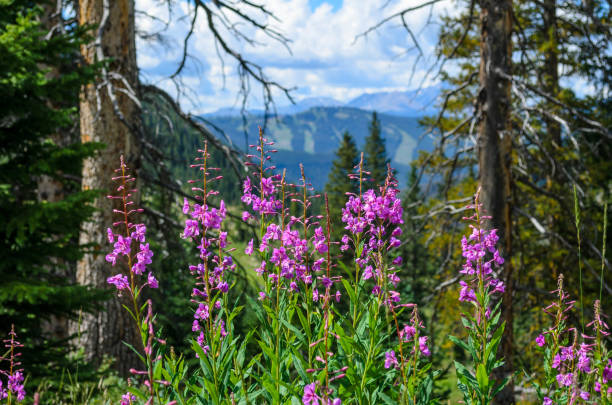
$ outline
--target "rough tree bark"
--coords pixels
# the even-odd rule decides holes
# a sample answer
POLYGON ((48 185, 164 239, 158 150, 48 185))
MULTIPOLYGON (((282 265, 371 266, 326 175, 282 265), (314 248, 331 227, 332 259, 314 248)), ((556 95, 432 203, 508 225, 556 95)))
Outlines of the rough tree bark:
MULTIPOLYGON (((513 369, 512 353, 513 349, 513 314, 512 310, 513 280, 511 257, 512 250, 511 237, 511 182, 510 165, 511 161, 510 94, 510 82, 502 78, 499 73, 511 74, 512 37, 512 0, 481 0, 481 54, 479 75, 480 85, 480 93, 478 99, 478 106, 481 117, 478 136, 478 151, 481 191, 481 199, 485 213, 492 217, 488 226, 498 228, 500 238, 503 243, 503 254, 506 259, 501 276, 506 285, 502 306, 502 318, 506 323, 501 346, 501 353, 505 360, 505 364, 496 374, 498 378, 510 375, 513 369)), ((495 399, 498 404, 514 404, 513 386, 512 381, 495 399)))
MULTIPOLYGON (((93 158, 84 161, 82 188, 102 190, 105 196, 115 189, 111 178, 114 174, 113 170, 118 167, 120 154, 124 156, 131 169, 138 169, 140 152, 137 138, 130 129, 140 128, 140 107, 126 92, 137 98, 138 92, 138 72, 136 60, 134 8, 134 0, 79 0, 78 5, 79 24, 95 25, 97 30, 94 42, 82 48, 81 52, 87 63, 96 63, 102 59, 111 58, 98 81, 82 89, 80 108, 80 125, 82 141, 102 142, 107 146, 93 158)), ((115 298, 106 301, 101 311, 94 315, 84 315, 80 325, 73 325, 73 332, 78 326, 83 334, 79 343, 84 347, 87 358, 98 364, 105 354, 116 358, 116 367, 121 374, 126 375, 129 369, 137 364, 135 355, 121 341, 135 342, 136 331, 128 314, 121 307, 121 302, 115 298)), ((84 224, 79 243, 94 245, 94 253, 88 254, 77 264, 77 283, 107 288, 105 279, 118 271, 104 260, 109 247, 106 238, 106 228, 112 225, 112 206, 108 199, 101 197, 95 201, 95 207, 99 210, 88 223, 84 224)))

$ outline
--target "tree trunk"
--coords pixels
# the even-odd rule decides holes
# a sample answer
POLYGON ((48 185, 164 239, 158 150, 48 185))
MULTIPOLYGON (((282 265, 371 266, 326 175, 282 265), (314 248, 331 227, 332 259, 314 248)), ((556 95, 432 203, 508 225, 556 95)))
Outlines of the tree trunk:
MULTIPOLYGON (((543 29, 546 34, 546 39, 548 43, 545 48, 543 64, 541 69, 542 85, 543 90, 551 96, 556 99, 559 93, 558 31, 556 13, 557 8, 556 5, 557 0, 545 0, 543 4, 543 29)), ((553 155, 560 150, 562 145, 561 138, 561 125, 557 121, 550 117, 545 117, 545 125, 546 134, 542 137, 544 146, 553 155)), ((546 174, 546 182, 545 187, 548 192, 552 194, 556 193, 555 184, 563 184, 563 181, 559 182, 558 174, 556 175, 553 167, 551 167, 546 174)), ((557 202, 552 202, 551 209, 548 211, 547 220, 549 228, 554 232, 559 233, 559 224, 555 217, 555 214, 559 215, 557 202)), ((549 261, 550 274, 549 281, 557 280, 560 272, 558 261, 554 260, 549 261)), ((544 108, 551 113, 556 115, 560 114, 558 106, 551 102, 546 102, 544 108)), ((550 251, 555 252, 559 250, 559 241, 555 238, 551 238, 550 243, 550 251)))
MULTIPOLYGON (((503 245, 502 253, 506 259, 501 276, 506 286, 502 306, 502 318, 506 323, 501 346, 501 352, 506 364, 495 373, 498 379, 511 375, 513 368, 513 314, 512 310, 513 284, 511 257, 511 175, 510 171, 511 155, 510 99, 510 82, 502 78, 499 73, 511 74, 512 43, 511 39, 512 25, 512 0, 481 0, 481 59, 479 77, 481 86, 478 101, 478 105, 481 116, 478 139, 478 150, 481 191, 481 199, 485 214, 491 216, 488 226, 497 228, 503 245)), ((501 404, 514 404, 513 386, 512 381, 496 398, 495 402, 501 404)))
MULTIPOLYGON (((89 158, 84 162, 82 188, 101 190, 104 196, 115 191, 116 186, 111 179, 114 175, 113 170, 118 167, 120 155, 124 155, 130 168, 137 170, 139 166, 139 147, 136 136, 130 128, 140 128, 140 110, 136 103, 118 89, 132 91, 138 96, 138 71, 136 61, 134 11, 134 0, 80 0, 78 4, 79 25, 96 25, 96 37, 93 43, 83 47, 81 53, 87 63, 95 63, 108 58, 112 59, 97 82, 82 89, 80 108, 80 120, 81 138, 83 142, 103 142, 107 146, 93 158, 89 158)), ((122 375, 127 375, 129 369, 137 364, 137 357, 121 341, 135 343, 137 334, 133 322, 127 312, 122 309, 120 300, 112 298, 105 302, 101 311, 94 315, 84 315, 79 325, 73 325, 73 332, 78 327, 82 334, 79 341, 84 348, 87 358, 98 364, 105 354, 116 358, 116 367, 122 375)), ((80 244, 92 244, 94 253, 86 255, 77 265, 77 283, 108 289, 106 278, 120 271, 105 261, 105 254, 111 249, 106 238, 106 228, 112 226, 113 218, 111 201, 101 196, 94 203, 98 210, 89 222, 84 225, 80 237, 80 244)))
MULTIPOLYGON (((544 28, 547 38, 548 43, 544 55, 544 63, 542 75, 544 91, 556 99, 559 91, 558 56, 558 36, 556 12, 556 4, 557 0, 545 0, 543 6, 543 16, 544 28)), ((550 135, 550 140, 554 143, 553 147, 556 149, 561 146, 561 127, 559 123, 551 118, 546 118, 547 129, 550 135)), ((547 104, 546 108, 553 113, 558 114, 558 107, 552 103, 547 104)))

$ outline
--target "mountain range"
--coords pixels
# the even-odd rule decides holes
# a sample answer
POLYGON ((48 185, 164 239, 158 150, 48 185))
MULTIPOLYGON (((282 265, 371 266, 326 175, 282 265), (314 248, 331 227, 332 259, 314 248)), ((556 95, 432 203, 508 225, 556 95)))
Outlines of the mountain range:
POLYGON ((257 143, 258 127, 263 127, 267 137, 275 142, 275 147, 278 151, 273 158, 278 169, 287 169, 287 176, 294 181, 300 178, 299 163, 304 165, 307 175, 315 188, 320 190, 324 187, 343 133, 347 131, 353 136, 359 149, 362 149, 369 131, 373 111, 377 111, 391 164, 397 171, 400 187, 405 184, 410 163, 418 154, 418 150, 432 150, 433 142, 418 123, 422 117, 435 114, 435 103, 442 90, 440 85, 411 91, 366 93, 345 102, 326 97, 305 98, 294 104, 277 107, 271 118, 264 124, 264 110, 248 110, 243 116, 239 108, 223 108, 202 117, 218 132, 220 138, 226 140, 239 150, 246 150, 247 145, 257 143))
MULTIPOLYGON (((342 102, 328 97, 313 97, 305 98, 293 104, 278 106, 275 111, 276 115, 284 115, 302 113, 314 107, 349 107, 393 115, 409 117, 420 117, 435 114, 435 103, 442 90, 441 86, 433 86, 416 90, 387 92, 365 93, 346 102, 342 102)), ((241 116, 241 109, 237 107, 226 107, 205 115, 209 117, 216 117, 241 116)), ((258 109, 247 110, 247 115, 258 116, 263 116, 265 111, 258 109)))

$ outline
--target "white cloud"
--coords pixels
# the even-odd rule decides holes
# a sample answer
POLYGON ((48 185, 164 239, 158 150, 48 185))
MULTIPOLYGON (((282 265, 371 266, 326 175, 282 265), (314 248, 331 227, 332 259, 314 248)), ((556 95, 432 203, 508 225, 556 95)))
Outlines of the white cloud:
MULTIPOLYGON (((229 43, 248 58, 263 66, 267 75, 287 87, 297 87, 296 97, 313 96, 326 96, 345 101, 366 92, 406 90, 420 85, 431 60, 420 60, 411 81, 412 68, 417 52, 399 20, 390 22, 382 28, 361 38, 357 36, 386 17, 400 10, 420 4, 423 0, 397 0, 383 8, 387 0, 345 0, 337 9, 325 3, 312 10, 307 0, 261 0, 281 21, 258 18, 291 39, 291 54, 280 44, 267 37, 263 32, 244 26, 244 33, 262 45, 248 46, 230 37, 226 30, 222 30, 229 43)), ((199 67, 191 61, 187 64, 184 81, 196 94, 189 108, 195 112, 213 111, 221 107, 235 104, 239 82, 232 59, 225 56, 225 67, 219 60, 212 35, 205 22, 204 16, 200 14, 200 20, 190 42, 190 54, 202 62, 199 67)), ((138 61, 146 80, 154 82, 172 73, 180 61, 182 41, 188 30, 191 7, 183 1, 171 17, 160 0, 137 0, 137 9, 144 10, 162 20, 172 20, 166 32, 170 47, 152 45, 148 42, 138 41, 138 61)), ((418 35, 419 43, 428 58, 432 58, 438 26, 434 25, 426 26, 430 8, 424 8, 406 15, 406 23, 418 35)), ((160 21, 139 14, 137 22, 139 29, 149 31, 163 27, 160 21)), ((436 4, 433 17, 442 12, 457 13, 450 0, 436 4)), ((254 86, 249 106, 258 107, 261 102, 260 91, 254 86)), ((230 16, 231 21, 238 21, 236 16, 230 16)))

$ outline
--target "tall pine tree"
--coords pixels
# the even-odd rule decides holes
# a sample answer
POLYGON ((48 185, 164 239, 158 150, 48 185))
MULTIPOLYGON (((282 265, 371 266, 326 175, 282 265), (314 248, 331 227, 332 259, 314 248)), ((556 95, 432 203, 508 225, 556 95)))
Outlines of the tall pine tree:
POLYGON ((65 331, 54 330, 54 325, 68 318, 78 318, 79 310, 91 310, 102 295, 91 288, 74 285, 74 263, 82 256, 83 248, 77 244, 80 224, 94 212, 87 205, 96 194, 92 191, 80 191, 79 176, 84 158, 93 154, 98 145, 81 143, 74 129, 79 89, 94 78, 96 66, 79 66, 74 62, 87 32, 83 29, 68 25, 49 34, 40 21, 45 19, 42 8, 32 8, 31 1, 15 1, 2 5, 0 21, 0 100, 0 221, 0 336, 6 336, 13 325, 23 344, 23 367, 33 376, 56 375, 71 364, 67 359, 68 349, 65 331))
POLYGON ((384 183, 387 175, 387 166, 390 161, 387 157, 385 143, 385 141, 381 133, 381 124, 376 111, 372 112, 372 120, 369 127, 370 132, 365 141, 364 151, 365 169, 371 173, 370 177, 372 181, 371 186, 373 187, 385 184, 384 183))

